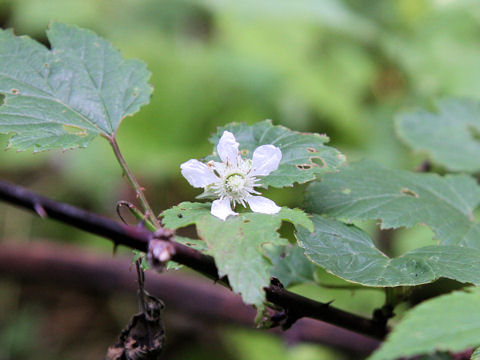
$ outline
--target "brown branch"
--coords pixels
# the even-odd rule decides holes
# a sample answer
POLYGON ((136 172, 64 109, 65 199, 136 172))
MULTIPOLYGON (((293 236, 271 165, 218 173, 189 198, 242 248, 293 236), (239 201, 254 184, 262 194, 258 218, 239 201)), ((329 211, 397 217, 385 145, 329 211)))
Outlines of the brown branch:
MULTIPOLYGON (((0 244, 0 276, 12 278, 16 280, 38 283, 60 287, 87 290, 97 293, 126 292, 132 294, 137 290, 135 271, 130 271, 131 259, 124 257, 111 258, 97 253, 92 253, 75 246, 44 243, 31 244, 0 244)), ((233 294, 223 287, 213 286, 210 282, 177 273, 170 272, 161 276, 150 276, 147 271, 146 289, 152 294, 162 299, 166 304, 167 308, 181 311, 196 319, 201 319, 209 323, 232 323, 252 328, 256 310, 244 304, 239 296, 233 294)), ((334 326, 309 319, 302 319, 287 331, 281 332, 277 329, 271 331, 282 336, 290 343, 305 341, 324 344, 354 354, 369 354, 379 345, 378 341, 334 326)))
MULTIPOLYGON (((0 200, 28 209, 35 212, 42 217, 49 217, 111 240, 117 245, 123 245, 146 252, 149 244, 152 239, 152 233, 144 229, 125 225, 102 216, 96 215, 67 204, 61 203, 44 197, 18 186, 0 180, 0 200)), ((308 317, 323 321, 363 334, 380 339, 385 337, 387 330, 385 326, 374 321, 333 307, 326 303, 317 302, 307 298, 288 291, 273 283, 265 290, 267 300, 282 307, 297 319, 304 317, 308 317)), ((218 272, 212 257, 204 255, 197 251, 164 238, 175 249, 171 259, 189 267, 209 277, 226 282, 226 279, 218 279, 218 272)))

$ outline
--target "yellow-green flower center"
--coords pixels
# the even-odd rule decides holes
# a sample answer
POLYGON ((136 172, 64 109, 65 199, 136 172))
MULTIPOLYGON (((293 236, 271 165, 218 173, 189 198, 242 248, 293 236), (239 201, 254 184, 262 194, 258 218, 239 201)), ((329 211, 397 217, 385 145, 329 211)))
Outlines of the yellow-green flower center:
POLYGON ((245 188, 246 180, 245 176, 244 176, 240 174, 231 174, 233 175, 228 176, 225 181, 225 187, 227 191, 227 193, 231 196, 237 196, 241 194, 244 190, 245 188))

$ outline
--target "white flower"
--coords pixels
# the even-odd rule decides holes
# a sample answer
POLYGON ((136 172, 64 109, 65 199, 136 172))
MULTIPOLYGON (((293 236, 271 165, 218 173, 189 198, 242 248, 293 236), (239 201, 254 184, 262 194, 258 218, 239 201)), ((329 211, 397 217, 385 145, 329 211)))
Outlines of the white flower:
POLYGON ((253 196, 252 194, 261 194, 253 189, 261 185, 257 176, 266 176, 278 168, 282 155, 281 150, 273 145, 262 145, 255 150, 251 159, 242 159, 239 153, 239 144, 231 132, 225 130, 217 146, 217 151, 222 162, 211 161, 207 164, 194 159, 189 160, 181 165, 181 173, 193 187, 204 188, 204 193, 198 197, 206 197, 217 198, 212 204, 211 211, 212 215, 224 220, 230 215, 239 215, 232 210, 231 205, 241 204, 245 207, 247 202, 253 212, 272 214, 277 213, 282 209, 271 200, 261 196, 253 196))

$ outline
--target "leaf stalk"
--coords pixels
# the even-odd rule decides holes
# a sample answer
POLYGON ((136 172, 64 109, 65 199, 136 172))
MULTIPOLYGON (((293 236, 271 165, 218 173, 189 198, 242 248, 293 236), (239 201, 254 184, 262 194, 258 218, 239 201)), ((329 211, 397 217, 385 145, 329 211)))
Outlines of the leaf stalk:
POLYGON ((127 164, 121 152, 115 137, 107 137, 108 140, 112 147, 114 153, 128 181, 135 191, 138 199, 146 215, 155 226, 156 228, 160 228, 160 224, 158 220, 150 206, 146 198, 142 188, 138 182, 130 169, 127 164))

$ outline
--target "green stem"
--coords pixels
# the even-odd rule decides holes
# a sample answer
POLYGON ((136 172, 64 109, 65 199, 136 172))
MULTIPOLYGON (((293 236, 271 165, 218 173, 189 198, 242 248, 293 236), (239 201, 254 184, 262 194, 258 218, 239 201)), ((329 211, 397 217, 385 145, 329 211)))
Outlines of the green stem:
POLYGON ((113 149, 115 155, 123 171, 129 182, 134 189, 141 205, 147 216, 153 223, 159 229, 160 224, 154 213, 151 208, 145 196, 142 188, 129 168, 124 158, 116 141, 115 137, 107 137, 113 149))
POLYGON ((336 284, 329 284, 317 281, 316 283, 320 286, 326 288, 330 289, 347 290, 377 290, 375 291, 381 290, 380 288, 370 287, 366 287, 362 285, 348 284, 344 285, 336 284))
POLYGON ((393 310, 397 304, 397 298, 396 289, 393 287, 386 287, 385 290, 386 299, 385 300, 385 305, 390 306, 393 310))
MULTIPOLYGON (((135 218, 141 222, 144 222, 145 227, 149 230, 153 232, 157 230, 157 228, 149 219, 145 218, 145 215, 132 204, 130 202, 124 201, 121 201, 117 202, 117 209, 119 205, 122 206, 126 206, 127 208, 135 218)), ((121 217, 122 217, 120 213, 119 215, 121 217)))

